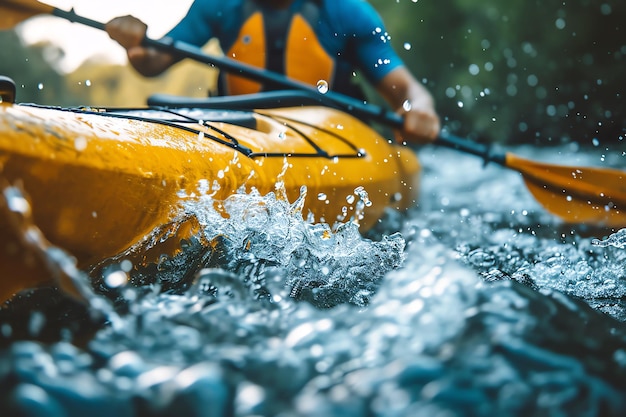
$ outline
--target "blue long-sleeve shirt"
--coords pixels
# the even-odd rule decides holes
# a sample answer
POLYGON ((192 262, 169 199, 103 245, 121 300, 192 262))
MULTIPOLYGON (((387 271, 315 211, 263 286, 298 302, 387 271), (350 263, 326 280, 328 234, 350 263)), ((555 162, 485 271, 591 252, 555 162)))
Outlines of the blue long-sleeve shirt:
MULTIPOLYGON (((394 69, 404 64, 392 48, 381 18, 372 6, 364 0, 321 0, 319 23, 313 28, 321 45, 329 55, 335 58, 335 80, 349 80, 355 70, 366 77, 369 82, 375 85, 386 75, 394 69)), ((235 41, 244 22, 244 17, 241 10, 244 0, 195 0, 186 15, 178 25, 172 29, 168 35, 172 38, 202 47, 210 38, 217 38, 223 50, 228 51, 235 41)), ((290 7, 296 11, 302 2, 311 0, 294 0, 290 7)))

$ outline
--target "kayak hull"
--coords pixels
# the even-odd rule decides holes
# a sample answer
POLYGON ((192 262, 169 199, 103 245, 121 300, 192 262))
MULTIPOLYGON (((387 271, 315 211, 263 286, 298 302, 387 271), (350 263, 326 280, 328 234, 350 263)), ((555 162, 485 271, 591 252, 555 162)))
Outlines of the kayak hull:
MULTIPOLYGON (((51 244, 61 247, 77 258, 79 268, 83 268, 120 253, 139 241, 156 228, 172 221, 185 201, 209 193, 216 200, 223 200, 241 188, 256 189, 262 194, 274 191, 278 180, 282 182, 289 201, 296 201, 305 185, 308 193, 303 213, 324 222, 347 221, 359 211, 355 203, 349 203, 357 187, 363 186, 371 202, 360 222, 363 231, 373 226, 388 206, 404 209, 414 204, 419 192, 419 163, 412 151, 391 144, 365 124, 339 111, 323 107, 299 107, 259 110, 225 118, 191 112, 167 114, 146 109, 113 112, 94 109, 57 109, 6 103, 0 105, 0 174, 4 184, 20 185, 30 199, 33 222, 51 244)), ((46 277, 24 273, 24 261, 16 254, 21 232, 12 232, 5 218, 0 227, 4 244, 0 251, 0 262, 10 269, 1 276, 34 275, 27 286, 46 277)), ((0 292, 1 299, 16 291, 14 287, 0 292)))

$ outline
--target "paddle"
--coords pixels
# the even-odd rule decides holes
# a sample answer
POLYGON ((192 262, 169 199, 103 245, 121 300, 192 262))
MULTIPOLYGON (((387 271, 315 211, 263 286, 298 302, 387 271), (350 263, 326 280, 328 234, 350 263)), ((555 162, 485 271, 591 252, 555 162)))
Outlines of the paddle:
MULTIPOLYGON (((591 223, 617 228, 626 226, 626 172, 612 169, 566 166, 555 165, 523 159, 511 153, 492 153, 489 146, 455 136, 443 130, 434 143, 484 158, 485 162, 494 162, 521 173, 528 188, 537 200, 550 212, 571 223, 591 223)), ((241 63, 225 57, 206 55, 201 49, 183 42, 169 39, 157 40, 146 38, 143 45, 170 53, 182 58, 187 58, 218 67, 222 70, 244 76, 255 81, 277 85, 289 89, 304 91, 316 96, 324 103, 341 108, 361 118, 378 121, 395 128, 400 128, 403 124, 402 117, 379 106, 370 104, 330 91, 323 94, 314 87, 288 78, 282 75, 241 63)), ((99 29, 105 30, 104 24, 78 15, 72 10, 65 11, 34 0, 0 0, 0 29, 7 29, 26 19, 39 14, 49 14, 99 29)))

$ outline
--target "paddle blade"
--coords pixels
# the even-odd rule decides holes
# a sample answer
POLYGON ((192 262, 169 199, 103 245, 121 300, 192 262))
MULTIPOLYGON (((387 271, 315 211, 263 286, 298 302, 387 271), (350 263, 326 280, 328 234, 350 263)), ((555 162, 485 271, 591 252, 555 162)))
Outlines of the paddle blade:
POLYGON ((0 29, 2 30, 11 29, 16 25, 27 19, 40 14, 52 14, 54 7, 35 0, 0 0, 0 29))
POLYGON ((523 159, 507 152, 505 166, 521 173, 529 190, 540 203, 550 212, 570 223, 586 223, 617 228, 626 227, 626 172, 612 169, 555 165, 523 159))

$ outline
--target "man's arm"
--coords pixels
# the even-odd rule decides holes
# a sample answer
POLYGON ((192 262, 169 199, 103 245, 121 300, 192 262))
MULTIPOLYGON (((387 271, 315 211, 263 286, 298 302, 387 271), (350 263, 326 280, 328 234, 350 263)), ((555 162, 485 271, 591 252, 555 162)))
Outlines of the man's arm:
POLYGON ((440 121, 434 106, 434 101, 431 94, 420 82, 416 80, 406 67, 400 66, 388 73, 376 86, 378 91, 395 111, 404 117, 404 128, 396 133, 397 142, 422 143, 433 142, 438 136, 440 129, 440 121))
POLYGON ((368 79, 381 95, 395 111, 404 117, 404 128, 396 132, 396 140, 401 143, 406 142, 426 143, 434 141, 439 134, 440 122, 434 108, 434 100, 429 92, 409 71, 392 47, 382 19, 370 3, 362 0, 343 0, 332 4, 338 9, 334 16, 339 16, 336 23, 339 32, 348 34, 353 41, 352 47, 355 52, 355 59, 353 65, 368 79))
POLYGON ((170 54, 142 46, 142 42, 146 35, 147 25, 138 19, 132 16, 125 16, 115 18, 108 22, 105 26, 107 32, 111 38, 115 40, 126 49, 129 61, 134 68, 141 74, 147 77, 155 76, 160 74, 176 62, 175 58, 170 54))

